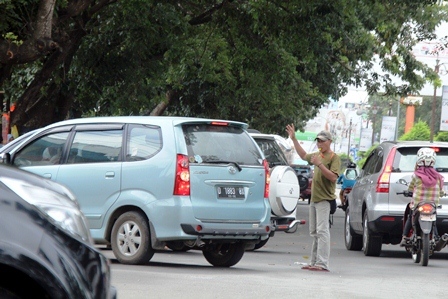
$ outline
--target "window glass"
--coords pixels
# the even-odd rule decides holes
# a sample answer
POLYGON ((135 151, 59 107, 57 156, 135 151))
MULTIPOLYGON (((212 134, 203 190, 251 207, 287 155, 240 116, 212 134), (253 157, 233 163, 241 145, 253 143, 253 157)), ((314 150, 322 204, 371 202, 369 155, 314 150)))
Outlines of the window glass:
POLYGON ((272 168, 278 165, 288 165, 288 163, 281 149, 275 140, 264 139, 258 138, 254 138, 260 148, 264 154, 265 157, 268 162, 270 167, 272 168))
POLYGON ((235 162, 242 165, 262 165, 262 158, 258 148, 251 137, 241 127, 226 126, 207 124, 199 125, 184 125, 183 130, 191 163, 224 162, 235 162))
POLYGON ((378 155, 375 162, 376 162, 373 169, 373 173, 379 173, 381 170, 383 166, 383 164, 384 154, 382 150, 378 152, 378 155))
POLYGON ((81 163, 90 163, 105 162, 118 161, 122 143, 122 130, 106 130, 104 131, 79 131, 75 133, 75 136, 69 152, 68 163, 74 164, 81 163))
POLYGON ((22 149, 14 158, 13 165, 18 166, 48 165, 55 164, 59 164, 64 145, 68 137, 69 133, 67 132, 62 133, 56 133, 47 135, 36 140, 31 143, 22 149))
POLYGON ((369 175, 373 173, 374 173, 374 168, 378 159, 378 155, 377 157, 376 152, 377 151, 373 152, 372 153, 367 159, 364 167, 363 168, 363 176, 369 175))
POLYGON ((147 159, 153 156, 162 149, 162 144, 161 131, 159 127, 152 126, 134 125, 130 125, 129 128, 129 133, 128 138, 126 160, 129 161, 137 161, 147 159))
POLYGON ((357 170, 355 169, 347 169, 346 171, 346 175, 347 179, 352 180, 356 179, 357 175, 357 170))
MULTIPOLYGON (((414 171, 417 159, 417 152, 422 147, 403 147, 398 149, 396 153, 393 166, 395 171, 400 172, 412 172, 414 171)), ((436 152, 436 159, 435 168, 440 172, 448 172, 448 148, 433 148, 436 152)))

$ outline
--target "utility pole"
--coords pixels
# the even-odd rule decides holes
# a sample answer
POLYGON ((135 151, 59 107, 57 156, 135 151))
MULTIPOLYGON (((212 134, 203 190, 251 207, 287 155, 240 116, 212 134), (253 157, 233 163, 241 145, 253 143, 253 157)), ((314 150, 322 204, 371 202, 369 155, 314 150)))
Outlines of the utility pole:
MULTIPOLYGON (((437 82, 434 82, 434 91, 432 104, 431 111, 431 117, 430 138, 430 142, 433 142, 434 138, 435 128, 435 119, 437 99, 437 82)), ((434 70, 437 75, 437 79, 439 79, 439 74, 441 75, 445 75, 448 73, 446 69, 442 70, 441 72, 440 67, 445 65, 445 63, 440 63, 440 61, 437 55, 436 64, 434 70)))
POLYGON ((350 118, 349 128, 348 137, 348 142, 347 157, 350 162, 350 147, 351 139, 352 123, 352 118, 350 118))
MULTIPOLYGON (((434 83, 434 91, 432 105, 431 114, 431 118, 430 137, 430 142, 433 142, 434 138, 434 134, 435 118, 436 103, 437 87, 436 83, 434 83)), ((434 71, 437 75, 439 72, 439 59, 436 59, 436 63, 434 71)))
POLYGON ((378 111, 376 107, 377 106, 374 106, 372 111, 373 115, 372 128, 372 137, 371 144, 373 147, 374 143, 375 135, 374 128, 375 130, 376 115, 378 111))

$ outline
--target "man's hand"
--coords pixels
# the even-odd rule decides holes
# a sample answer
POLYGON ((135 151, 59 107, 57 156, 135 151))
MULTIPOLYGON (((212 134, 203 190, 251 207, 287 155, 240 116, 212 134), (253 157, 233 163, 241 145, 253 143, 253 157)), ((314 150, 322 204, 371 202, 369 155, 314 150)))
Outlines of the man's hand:
POLYGON ((314 155, 313 155, 311 159, 311 163, 316 166, 319 167, 319 166, 322 162, 320 155, 316 154, 314 155))
POLYGON ((294 124, 289 124, 286 126, 286 130, 288 134, 291 139, 291 140, 295 140, 296 138, 295 133, 295 129, 294 124))

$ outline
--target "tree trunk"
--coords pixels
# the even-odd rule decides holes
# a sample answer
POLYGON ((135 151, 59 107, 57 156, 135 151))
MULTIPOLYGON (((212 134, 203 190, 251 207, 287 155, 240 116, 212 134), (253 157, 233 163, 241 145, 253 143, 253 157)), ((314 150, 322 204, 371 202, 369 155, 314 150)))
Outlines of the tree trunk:
MULTIPOLYGON (((54 52, 45 63, 40 71, 36 75, 33 81, 16 103, 16 109, 11 115, 11 127, 16 125, 20 133, 47 125, 56 121, 65 119, 70 106, 68 102, 73 101, 73 97, 60 97, 60 83, 56 84, 53 82, 44 93, 43 88, 54 75, 54 73, 61 64, 68 65, 62 70, 67 74, 70 63, 64 64, 68 61, 71 61, 81 43, 82 39, 86 34, 85 30, 79 28, 73 31, 68 41, 62 47, 62 51, 54 52)), ((65 76, 61 76, 63 79, 65 76)))
POLYGON ((158 116, 162 115, 168 106, 169 104, 174 98, 176 94, 176 92, 172 90, 168 90, 165 95, 166 97, 166 101, 163 101, 161 102, 151 111, 150 116, 158 116))

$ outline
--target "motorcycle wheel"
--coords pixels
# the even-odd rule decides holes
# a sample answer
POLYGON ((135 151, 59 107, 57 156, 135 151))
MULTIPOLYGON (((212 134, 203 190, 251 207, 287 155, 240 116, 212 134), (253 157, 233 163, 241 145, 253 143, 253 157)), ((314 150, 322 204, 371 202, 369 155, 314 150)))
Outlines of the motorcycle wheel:
POLYGON ((427 266, 429 261, 429 234, 423 234, 422 239, 422 254, 421 265, 423 266, 427 266))
MULTIPOLYGON (((422 255, 421 247, 419 243, 416 244, 419 244, 411 249, 412 257, 414 263, 420 263, 422 255)), ((419 242, 418 240, 417 242, 419 242)))

